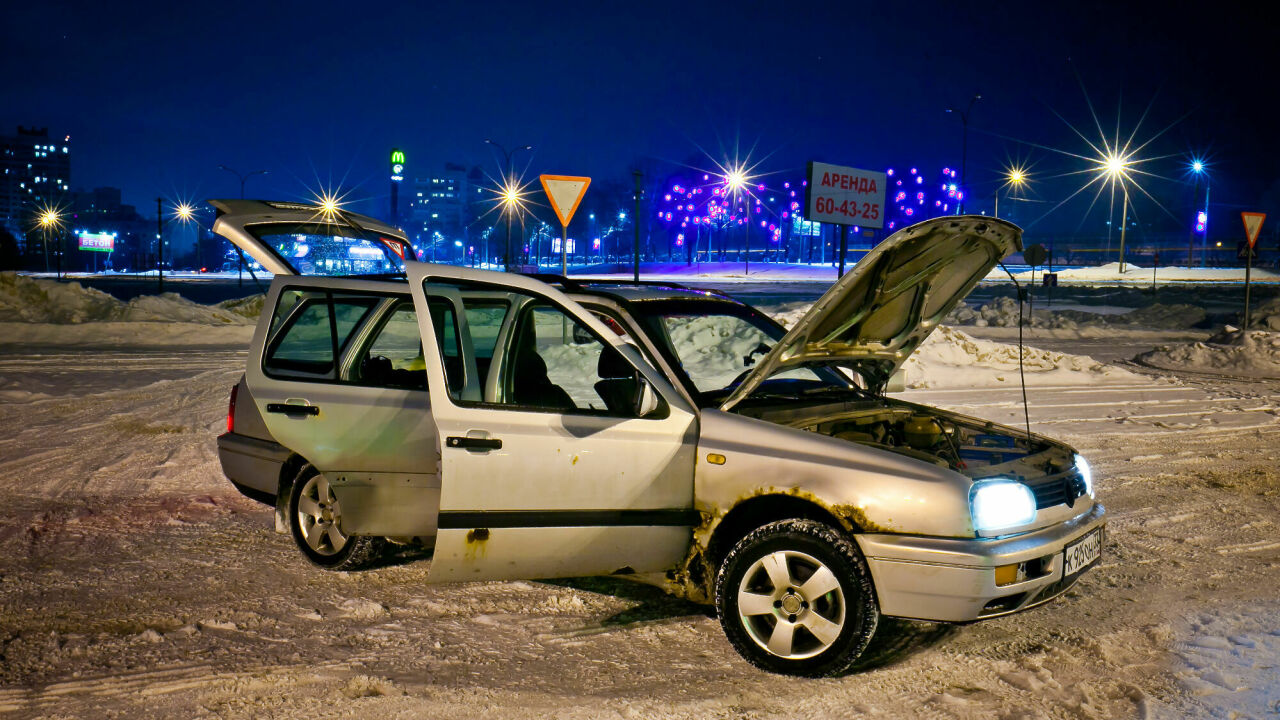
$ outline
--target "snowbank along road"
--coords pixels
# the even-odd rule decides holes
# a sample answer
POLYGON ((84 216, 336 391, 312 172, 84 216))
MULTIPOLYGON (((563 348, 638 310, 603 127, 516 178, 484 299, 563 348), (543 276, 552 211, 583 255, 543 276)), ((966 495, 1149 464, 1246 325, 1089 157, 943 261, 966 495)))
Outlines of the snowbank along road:
MULTIPOLYGON (((1280 710, 1280 431, 1279 380, 1226 378, 1133 366, 1090 374, 1087 382, 1050 381, 1078 363, 1070 359, 1030 390, 1032 428, 1071 442, 1091 459, 1111 520, 1102 564, 1059 601, 1027 613, 965 627, 886 621, 859 671, 840 679, 811 681, 762 674, 737 658, 707 610, 618 579, 425 586, 429 555, 404 551, 373 571, 336 575, 308 567, 287 537, 273 534, 271 510, 239 496, 221 476, 213 442, 225 423, 226 394, 240 372, 248 339, 211 346, 198 325, 162 335, 169 346, 145 351, 7 343, 0 353, 0 713, 20 717, 313 717, 851 717, 1274 717, 1280 710)), ((956 378, 905 392, 905 397, 1019 426, 1023 418, 1017 382, 991 380, 1008 369, 978 366, 971 386, 956 378)), ((1004 363, 995 343, 979 349, 1004 363)))

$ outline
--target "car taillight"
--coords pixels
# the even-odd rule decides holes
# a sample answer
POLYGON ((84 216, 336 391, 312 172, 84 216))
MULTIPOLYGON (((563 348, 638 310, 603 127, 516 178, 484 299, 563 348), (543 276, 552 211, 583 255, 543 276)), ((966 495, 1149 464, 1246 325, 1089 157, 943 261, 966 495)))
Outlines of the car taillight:
POLYGON ((226 424, 228 433, 234 432, 234 420, 237 396, 238 388, 238 384, 231 388, 231 390, 226 424))

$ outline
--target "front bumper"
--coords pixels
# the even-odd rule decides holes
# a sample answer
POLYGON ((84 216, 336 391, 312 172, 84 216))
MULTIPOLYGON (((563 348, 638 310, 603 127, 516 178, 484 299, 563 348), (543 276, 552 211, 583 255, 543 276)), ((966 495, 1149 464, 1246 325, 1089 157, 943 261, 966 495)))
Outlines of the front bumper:
POLYGON ((881 534, 856 535, 874 580, 881 611, 883 615, 941 622, 970 622, 1021 611, 1048 601, 1066 591, 1083 572, 1063 578, 1064 547, 1105 524, 1105 508, 1096 502, 1090 511, 1051 527, 1007 538, 995 539, 964 539, 881 534), (1043 575, 997 587, 994 569, 999 566, 1040 561, 1043 575))

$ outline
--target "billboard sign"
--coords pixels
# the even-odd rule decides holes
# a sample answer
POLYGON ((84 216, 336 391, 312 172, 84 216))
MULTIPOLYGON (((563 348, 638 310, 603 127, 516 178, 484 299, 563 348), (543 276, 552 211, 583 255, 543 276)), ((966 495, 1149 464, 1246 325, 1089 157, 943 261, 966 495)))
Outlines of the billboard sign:
POLYGON ((77 232, 78 242, 78 249, 82 251, 107 252, 113 252, 117 233, 91 233, 83 231, 77 232))
POLYGON ((885 209, 886 175, 882 172, 876 172, 818 162, 810 162, 806 198, 806 216, 809 221, 868 228, 883 228, 885 209))

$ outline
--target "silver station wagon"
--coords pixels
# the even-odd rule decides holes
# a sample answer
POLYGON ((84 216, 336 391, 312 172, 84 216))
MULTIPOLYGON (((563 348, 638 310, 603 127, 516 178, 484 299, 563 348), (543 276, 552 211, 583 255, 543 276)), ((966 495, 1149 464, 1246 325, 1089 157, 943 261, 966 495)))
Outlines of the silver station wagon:
POLYGON ((894 374, 944 317, 1002 258, 1022 247, 1017 226, 985 217, 947 216, 905 228, 881 243, 823 295, 790 330, 724 294, 656 283, 593 282, 492 272, 419 262, 403 233, 371 218, 292 203, 217 199, 215 228, 274 275, 243 378, 232 391, 227 433, 217 439, 224 473, 242 492, 276 507, 277 530, 291 534, 306 559, 323 568, 350 571, 376 560, 388 541, 433 547, 429 583, 623 574, 716 608, 726 636, 746 660, 771 671, 812 677, 846 672, 867 646, 882 616, 962 624, 1025 610, 1060 595, 1100 558, 1105 521, 1087 463, 1071 447, 1042 436, 885 395, 894 374))

